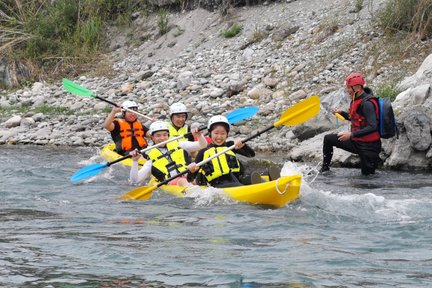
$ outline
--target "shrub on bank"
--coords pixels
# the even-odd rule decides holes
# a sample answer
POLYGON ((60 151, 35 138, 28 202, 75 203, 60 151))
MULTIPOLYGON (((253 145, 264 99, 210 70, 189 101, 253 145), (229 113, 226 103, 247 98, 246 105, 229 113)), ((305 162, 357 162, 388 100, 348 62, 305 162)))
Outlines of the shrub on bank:
POLYGON ((378 25, 386 32, 395 33, 399 31, 404 31, 416 34, 421 39, 425 39, 432 36, 432 0, 389 0, 384 8, 378 16, 377 21, 378 25))
POLYGON ((36 63, 38 67, 53 67, 57 69, 61 66, 73 63, 87 63, 99 52, 103 38, 103 29, 105 25, 121 18, 123 24, 125 18, 130 19, 132 8, 132 0, 83 0, 79 1, 61 0, 52 1, 38 0, 8 0, 0 2, 0 36, 0 55, 4 55, 9 63, 18 60, 26 59, 31 62, 36 63))
POLYGON ((384 84, 380 84, 374 89, 374 93, 376 97, 381 98, 390 97, 391 101, 394 101, 397 96, 401 91, 398 89, 397 89, 395 84, 386 84, 382 83, 384 84))
POLYGON ((231 27, 223 31, 222 34, 225 38, 230 38, 234 37, 241 32, 242 28, 242 26, 240 24, 236 23, 234 23, 231 27))

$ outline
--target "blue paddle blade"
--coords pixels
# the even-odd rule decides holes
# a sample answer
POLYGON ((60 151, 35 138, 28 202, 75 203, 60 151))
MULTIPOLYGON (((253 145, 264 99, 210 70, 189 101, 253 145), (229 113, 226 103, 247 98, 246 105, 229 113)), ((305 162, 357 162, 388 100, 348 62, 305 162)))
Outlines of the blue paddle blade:
POLYGON ((70 178, 71 182, 75 183, 79 181, 84 180, 93 176, 101 172, 106 166, 107 168, 109 163, 106 163, 102 164, 93 164, 85 167, 79 170, 73 174, 70 178))
POLYGON ((244 120, 253 116, 258 112, 259 108, 256 106, 250 106, 248 107, 240 108, 233 111, 226 115, 226 117, 228 120, 230 124, 234 124, 240 121, 244 120))

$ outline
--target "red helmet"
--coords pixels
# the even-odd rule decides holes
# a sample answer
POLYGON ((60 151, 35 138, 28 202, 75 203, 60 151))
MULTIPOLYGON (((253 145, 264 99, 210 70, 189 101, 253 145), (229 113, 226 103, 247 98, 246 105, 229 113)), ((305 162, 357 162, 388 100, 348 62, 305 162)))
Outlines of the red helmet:
POLYGON ((364 86, 366 83, 363 74, 359 73, 353 73, 349 75, 348 75, 346 79, 346 86, 350 87, 352 86, 359 85, 364 86))

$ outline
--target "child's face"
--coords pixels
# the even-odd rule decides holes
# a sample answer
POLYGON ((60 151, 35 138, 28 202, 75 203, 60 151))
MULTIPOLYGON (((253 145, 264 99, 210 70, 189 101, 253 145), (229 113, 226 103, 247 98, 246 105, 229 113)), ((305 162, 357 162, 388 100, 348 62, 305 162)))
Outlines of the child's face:
MULTIPOLYGON (((133 122, 137 120, 137 115, 134 113, 127 111, 125 111, 124 118, 125 120, 129 122, 133 122)), ((136 109, 132 109, 131 107, 131 110, 138 110, 136 109)))
POLYGON ((168 131, 158 131, 154 133, 153 132, 152 139, 155 144, 156 144, 160 143, 169 139, 169 135, 168 131))
POLYGON ((211 138, 213 143, 217 145, 219 145, 223 144, 226 140, 228 136, 228 133, 223 125, 216 125, 211 132, 211 138))
POLYGON ((172 115, 171 119, 173 124, 177 127, 183 127, 187 118, 187 114, 185 113, 179 113, 181 114, 176 114, 172 115))

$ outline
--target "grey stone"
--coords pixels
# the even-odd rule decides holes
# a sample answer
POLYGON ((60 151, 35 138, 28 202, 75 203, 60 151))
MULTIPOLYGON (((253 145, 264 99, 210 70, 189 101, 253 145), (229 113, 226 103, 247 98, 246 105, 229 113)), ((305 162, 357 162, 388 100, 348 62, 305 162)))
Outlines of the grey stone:
POLYGON ((404 121, 404 125, 411 147, 418 151, 424 151, 428 150, 431 145, 432 140, 431 133, 431 126, 432 122, 430 116, 423 111, 421 107, 417 107, 411 111, 404 121))
POLYGON ((22 118, 21 116, 17 115, 16 115, 6 121, 3 126, 7 128, 11 128, 19 126, 21 122, 22 118))

